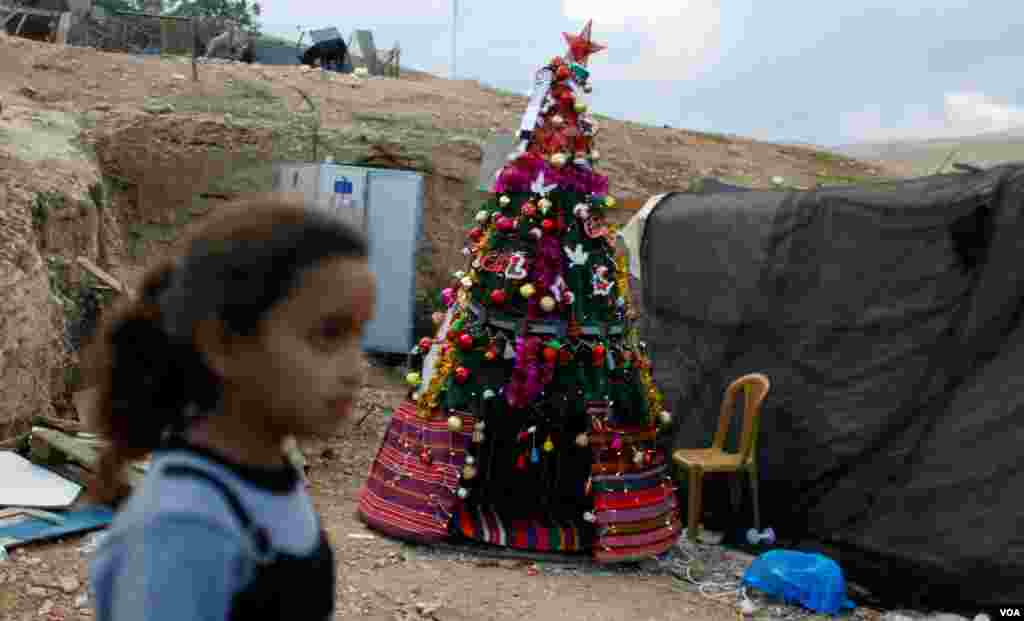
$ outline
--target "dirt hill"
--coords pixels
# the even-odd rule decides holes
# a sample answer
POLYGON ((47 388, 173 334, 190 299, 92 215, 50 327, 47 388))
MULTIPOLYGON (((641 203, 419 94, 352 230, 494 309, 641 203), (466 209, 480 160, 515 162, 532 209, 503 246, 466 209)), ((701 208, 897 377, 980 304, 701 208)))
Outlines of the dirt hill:
MULTIPOLYGON (((490 134, 516 129, 527 98, 482 87, 476 82, 447 80, 409 71, 399 79, 355 77, 292 66, 200 64, 195 82, 188 59, 132 56, 79 48, 66 48, 0 35, 0 223, 0 281, 6 293, 0 301, 0 428, 35 414, 62 413, 76 384, 75 351, 79 332, 87 331, 95 307, 108 301, 112 294, 95 291, 96 279, 75 262, 82 255, 118 278, 131 282, 145 264, 165 253, 184 228, 230 196, 271 188, 270 163, 276 160, 359 160, 381 144, 428 174, 426 228, 420 271, 421 296, 437 287, 461 261, 461 231, 480 200, 476 187, 482 148, 490 134)), ((860 180, 892 172, 827 152, 679 129, 658 128, 601 118, 598 139, 602 168, 612 179, 612 193, 621 198, 643 198, 662 191, 683 189, 696 176, 709 175, 752 186, 768 186, 776 175, 792 186, 860 180)))

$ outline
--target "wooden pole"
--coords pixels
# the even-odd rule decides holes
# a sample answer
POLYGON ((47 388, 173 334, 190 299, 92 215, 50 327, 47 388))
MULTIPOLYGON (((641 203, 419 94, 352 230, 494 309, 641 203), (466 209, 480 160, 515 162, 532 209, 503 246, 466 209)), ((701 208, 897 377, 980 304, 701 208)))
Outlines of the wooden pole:
POLYGON ((198 31, 197 18, 193 17, 191 21, 192 54, 191 64, 193 81, 198 83, 198 69, 197 65, 198 43, 198 31))
POLYGON ((67 45, 68 35, 71 27, 72 17, 72 12, 63 12, 59 19, 55 42, 60 45, 67 45))

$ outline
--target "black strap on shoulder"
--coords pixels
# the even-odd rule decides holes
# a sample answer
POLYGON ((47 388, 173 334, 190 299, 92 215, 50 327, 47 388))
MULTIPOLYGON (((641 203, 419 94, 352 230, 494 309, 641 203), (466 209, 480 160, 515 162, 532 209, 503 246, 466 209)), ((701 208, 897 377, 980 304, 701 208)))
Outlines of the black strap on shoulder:
POLYGON ((220 492, 239 521, 243 529, 252 536, 260 554, 266 555, 270 552, 269 537, 263 529, 255 525, 236 494, 221 480, 203 469, 181 464, 171 464, 162 469, 162 473, 168 476, 179 477, 192 477, 201 479, 209 483, 220 492))

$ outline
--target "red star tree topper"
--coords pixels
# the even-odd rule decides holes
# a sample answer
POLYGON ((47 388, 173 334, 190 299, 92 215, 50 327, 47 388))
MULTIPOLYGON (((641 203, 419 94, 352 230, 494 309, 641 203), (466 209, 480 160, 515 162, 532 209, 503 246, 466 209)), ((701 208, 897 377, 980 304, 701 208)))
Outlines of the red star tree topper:
POLYGON ((590 55, 606 49, 606 46, 592 41, 592 19, 586 23, 579 35, 574 35, 570 33, 563 33, 564 36, 569 46, 569 50, 572 60, 582 65, 586 65, 590 55))

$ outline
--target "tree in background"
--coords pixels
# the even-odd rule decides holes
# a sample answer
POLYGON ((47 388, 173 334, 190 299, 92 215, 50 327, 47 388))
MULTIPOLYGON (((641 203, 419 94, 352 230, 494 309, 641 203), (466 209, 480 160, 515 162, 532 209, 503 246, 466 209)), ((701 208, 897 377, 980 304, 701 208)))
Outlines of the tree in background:
POLYGON ((142 11, 142 0, 94 0, 94 6, 99 7, 112 14, 128 12, 138 12, 142 11))
MULTIPOLYGON (((257 20, 261 13, 261 6, 259 2, 251 2, 247 0, 180 0, 168 9, 168 14, 181 17, 200 17, 228 19, 236 22, 244 29, 250 31, 258 31, 259 27, 257 20)), ((124 0, 110 0, 114 1, 126 1, 124 0)))

